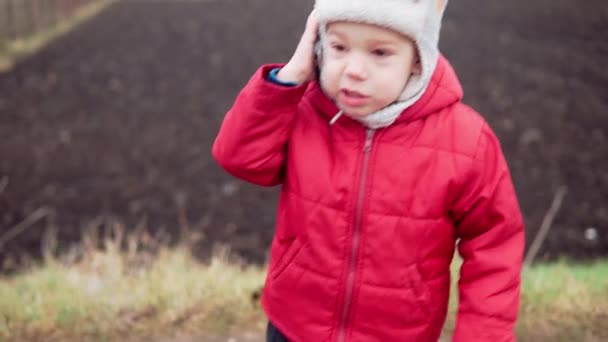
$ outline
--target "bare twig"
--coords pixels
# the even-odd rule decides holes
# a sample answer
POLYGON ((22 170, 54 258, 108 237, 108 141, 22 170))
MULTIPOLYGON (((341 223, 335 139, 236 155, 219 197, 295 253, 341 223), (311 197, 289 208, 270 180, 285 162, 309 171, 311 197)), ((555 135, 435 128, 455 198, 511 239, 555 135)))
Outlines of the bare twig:
POLYGON ((541 225, 539 230, 536 235, 525 258, 524 265, 525 267, 529 267, 533 262, 545 239, 551 227, 553 220, 560 208, 563 200, 567 192, 567 186, 560 186, 555 195, 552 203, 549 209, 544 217, 541 225))
POLYGON ((5 190, 9 183, 9 179, 8 176, 3 176, 0 180, 0 194, 2 194, 4 190, 5 190))
POLYGON ((18 235, 29 228, 37 222, 50 214, 51 210, 47 209, 45 206, 36 210, 26 217, 23 221, 11 228, 6 232, 0 236, 0 250, 2 250, 3 246, 8 242, 13 239, 18 235))

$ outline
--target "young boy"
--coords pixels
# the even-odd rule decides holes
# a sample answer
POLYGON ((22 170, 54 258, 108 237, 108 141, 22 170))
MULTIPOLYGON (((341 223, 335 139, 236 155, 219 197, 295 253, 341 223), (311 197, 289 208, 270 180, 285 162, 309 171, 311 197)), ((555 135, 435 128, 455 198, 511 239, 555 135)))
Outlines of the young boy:
POLYGON ((244 180, 265 186, 282 185, 268 274, 261 303, 270 320, 267 341, 317 342, 322 341, 417 341, 438 341, 446 317, 450 283, 450 267, 456 243, 463 260, 459 282, 459 308, 453 341, 514 341, 514 326, 518 312, 521 268, 524 241, 523 224, 508 168, 495 135, 481 116, 461 102, 462 89, 451 66, 438 52, 439 27, 447 0, 317 0, 298 47, 287 65, 262 65, 243 90, 226 116, 213 148, 213 155, 228 172, 244 180), (314 55, 318 55, 318 79, 314 55))

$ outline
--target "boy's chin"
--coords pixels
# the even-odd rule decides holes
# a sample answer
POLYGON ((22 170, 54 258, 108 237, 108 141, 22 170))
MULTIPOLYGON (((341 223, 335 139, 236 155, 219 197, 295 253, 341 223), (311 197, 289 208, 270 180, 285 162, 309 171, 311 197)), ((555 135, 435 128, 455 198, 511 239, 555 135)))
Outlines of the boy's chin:
POLYGON ((377 111, 376 109, 376 111, 370 108, 354 108, 338 104, 339 108, 343 110, 349 117, 354 118, 363 118, 372 114, 377 111))
POLYGON ((345 109, 345 113, 352 118, 363 118, 368 116, 372 114, 373 112, 366 111, 346 110, 345 109))

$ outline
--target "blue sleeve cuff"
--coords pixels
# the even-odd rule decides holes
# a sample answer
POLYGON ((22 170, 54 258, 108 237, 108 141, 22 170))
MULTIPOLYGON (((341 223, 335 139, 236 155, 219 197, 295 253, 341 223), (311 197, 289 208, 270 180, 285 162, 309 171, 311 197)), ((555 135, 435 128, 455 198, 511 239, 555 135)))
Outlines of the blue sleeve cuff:
POLYGON ((293 87, 298 85, 298 83, 292 82, 286 82, 282 81, 277 78, 277 75, 281 68, 275 68, 270 71, 268 75, 267 80, 275 84, 288 87, 293 87))

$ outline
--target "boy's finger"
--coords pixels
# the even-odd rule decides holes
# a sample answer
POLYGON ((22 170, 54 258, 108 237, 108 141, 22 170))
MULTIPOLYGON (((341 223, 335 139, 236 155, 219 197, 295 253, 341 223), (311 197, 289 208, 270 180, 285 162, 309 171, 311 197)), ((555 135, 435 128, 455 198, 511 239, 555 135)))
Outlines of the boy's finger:
POLYGON ((307 38, 308 37, 307 41, 311 42, 315 41, 318 34, 318 29, 319 25, 317 20, 314 16, 314 14, 311 14, 307 22, 304 34, 307 38))
POLYGON ((309 14, 306 25, 306 30, 316 30, 318 27, 318 21, 316 17, 315 11, 314 10, 309 14))

